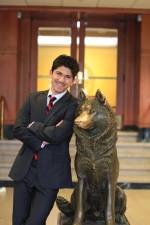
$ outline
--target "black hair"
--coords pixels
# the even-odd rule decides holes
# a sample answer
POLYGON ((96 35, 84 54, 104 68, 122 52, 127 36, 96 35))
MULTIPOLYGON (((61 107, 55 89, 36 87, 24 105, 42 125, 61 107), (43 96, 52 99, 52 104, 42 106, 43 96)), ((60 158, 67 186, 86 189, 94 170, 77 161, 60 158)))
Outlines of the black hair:
POLYGON ((79 65, 77 61, 73 57, 66 55, 61 55, 57 57, 53 62, 51 70, 52 72, 59 67, 62 66, 69 68, 71 70, 73 77, 74 78, 77 74, 79 71, 79 65))

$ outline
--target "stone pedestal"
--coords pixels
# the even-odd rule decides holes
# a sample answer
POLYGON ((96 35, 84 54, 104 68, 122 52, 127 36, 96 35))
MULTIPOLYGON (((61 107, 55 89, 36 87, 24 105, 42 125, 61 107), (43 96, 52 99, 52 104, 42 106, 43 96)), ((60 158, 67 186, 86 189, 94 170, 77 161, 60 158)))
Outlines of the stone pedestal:
MULTIPOLYGON (((73 218, 72 217, 68 217, 62 213, 59 213, 57 223, 57 225, 72 225, 73 221, 73 218)), ((106 225, 105 221, 93 221, 87 220, 83 222, 83 225, 106 225)), ((125 219, 124 223, 123 220, 121 223, 117 223, 114 225, 130 225, 128 222, 126 217, 123 219, 125 219)))

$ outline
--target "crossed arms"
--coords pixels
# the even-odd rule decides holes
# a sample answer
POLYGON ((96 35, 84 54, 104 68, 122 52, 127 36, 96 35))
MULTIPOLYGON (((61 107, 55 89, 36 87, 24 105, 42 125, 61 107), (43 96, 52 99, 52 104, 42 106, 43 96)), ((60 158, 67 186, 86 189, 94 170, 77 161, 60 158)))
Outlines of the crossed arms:
POLYGON ((77 106, 77 102, 71 102, 67 108, 65 112, 64 118, 58 122, 54 125, 50 125, 50 123, 45 124, 39 121, 36 121, 32 123, 30 116, 31 111, 31 107, 30 96, 29 98, 22 107, 19 112, 17 116, 16 122, 13 130, 14 136, 21 141, 26 145, 31 148, 33 152, 40 150, 43 143, 56 144, 60 143, 66 140, 71 137, 73 130, 73 125, 75 110, 77 106))

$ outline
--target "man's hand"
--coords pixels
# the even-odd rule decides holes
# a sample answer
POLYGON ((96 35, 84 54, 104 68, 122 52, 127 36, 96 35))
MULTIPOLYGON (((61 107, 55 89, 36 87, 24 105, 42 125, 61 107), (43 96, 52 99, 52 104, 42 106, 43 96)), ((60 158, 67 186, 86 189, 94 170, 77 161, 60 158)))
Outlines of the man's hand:
MULTIPOLYGON (((50 144, 48 142, 44 141, 43 141, 41 147, 42 150, 47 144, 50 144)), ((62 120, 56 124, 56 127, 61 126, 61 125, 63 122, 63 120, 62 120)))

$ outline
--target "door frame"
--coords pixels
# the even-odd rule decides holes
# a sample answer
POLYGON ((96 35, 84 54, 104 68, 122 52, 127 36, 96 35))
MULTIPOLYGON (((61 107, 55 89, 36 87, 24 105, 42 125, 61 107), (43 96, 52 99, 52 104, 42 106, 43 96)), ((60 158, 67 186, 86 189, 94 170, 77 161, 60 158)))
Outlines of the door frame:
MULTIPOLYGON (((84 46, 85 30, 87 27, 102 28, 113 28, 118 30, 118 46, 117 69, 117 74, 116 107, 116 114, 120 116, 122 120, 122 126, 131 125, 135 123, 135 108, 133 108, 133 103, 134 99, 138 92, 138 88, 136 88, 136 93, 132 90, 130 97, 130 103, 128 97, 129 91, 127 90, 127 86, 130 85, 130 90, 134 89, 134 82, 137 82, 135 73, 136 61, 134 61, 135 55, 137 52, 137 50, 132 50, 136 52, 130 52, 132 45, 136 39, 136 33, 132 32, 132 29, 127 29, 128 27, 130 28, 130 20, 131 22, 131 28, 135 19, 135 15, 131 17, 126 15, 126 17, 118 15, 104 15, 88 13, 72 13, 72 15, 69 13, 62 13, 60 20, 56 19, 56 15, 51 14, 51 18, 44 18, 36 16, 35 18, 32 18, 31 27, 31 47, 30 76, 30 91, 35 91, 37 82, 37 43, 38 27, 71 27, 71 36, 72 40, 71 49, 71 56, 75 57, 79 61, 80 67, 81 72, 84 72, 84 46), (79 55, 77 55, 77 45, 76 41, 78 35, 80 38, 79 51, 79 55), (80 29, 77 29, 77 21, 80 20, 80 29), (127 59, 129 56, 132 60, 127 59), (128 107, 126 106, 129 101, 128 107), (128 42, 131 41, 131 44, 128 42)), ((80 89, 84 85, 76 85, 79 87, 73 87, 71 91, 76 97, 80 89)), ((138 87, 138 83, 136 84, 138 87)))

